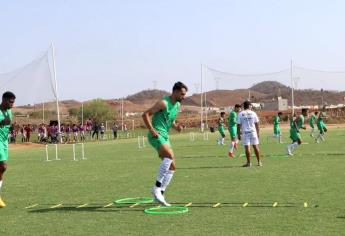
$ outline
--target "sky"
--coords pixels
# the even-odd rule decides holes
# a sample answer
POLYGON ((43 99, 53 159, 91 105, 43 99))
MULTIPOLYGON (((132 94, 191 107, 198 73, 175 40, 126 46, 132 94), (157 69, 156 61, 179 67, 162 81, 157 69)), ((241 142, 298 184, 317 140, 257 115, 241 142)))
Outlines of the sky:
MULTIPOLYGON (((56 68, 60 99, 73 99, 81 101, 97 98, 111 99, 126 96, 143 90, 156 88, 170 91, 174 82, 181 81, 189 86, 191 94, 200 90, 201 64, 223 71, 242 74, 268 73, 290 68, 291 59, 295 65, 322 70, 345 71, 345 13, 345 1, 295 0, 237 0, 155 0, 128 0, 124 1, 108 0, 89 1, 73 0, 32 0, 26 1, 12 0, 0 2, 0 73, 11 71, 28 63, 41 55, 54 43, 56 52, 56 68)), ((336 78, 340 84, 342 78, 336 78)))

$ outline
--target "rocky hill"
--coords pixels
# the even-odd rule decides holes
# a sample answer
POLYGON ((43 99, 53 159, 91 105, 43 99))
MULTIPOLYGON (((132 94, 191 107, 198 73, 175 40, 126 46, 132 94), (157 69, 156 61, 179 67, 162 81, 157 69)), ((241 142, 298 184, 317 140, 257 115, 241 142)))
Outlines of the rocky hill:
MULTIPOLYGON (((288 99, 290 105, 291 103, 291 88, 275 81, 265 81, 255 85, 248 89, 226 90, 216 90, 205 92, 203 100, 205 106, 205 96, 206 100, 207 106, 212 107, 225 107, 232 106, 237 103, 241 103, 250 96, 251 101, 256 102, 265 102, 275 100, 279 96, 288 99)), ((341 92, 312 90, 308 89, 309 90, 295 90, 295 105, 320 105, 323 99, 324 103, 337 105, 338 104, 344 103, 345 91, 341 92)), ((124 99, 125 112, 141 112, 152 106, 157 100, 171 93, 161 90, 144 90, 135 94, 128 96, 124 99)), ((60 101, 60 109, 62 114, 67 114, 70 108, 78 108, 81 106, 81 102, 73 100, 67 100, 63 101, 60 101)), ((183 106, 188 107, 200 107, 201 101, 200 94, 195 94, 186 97, 186 98, 183 102, 183 106)), ((121 99, 108 100, 108 104, 114 109, 120 110, 122 101, 121 99)), ((25 114, 25 110, 41 109, 42 104, 37 104, 34 108, 26 106, 16 108, 17 111, 25 114)), ((54 107, 55 103, 46 103, 45 107, 54 107)), ((88 101, 83 102, 87 103, 88 101)))

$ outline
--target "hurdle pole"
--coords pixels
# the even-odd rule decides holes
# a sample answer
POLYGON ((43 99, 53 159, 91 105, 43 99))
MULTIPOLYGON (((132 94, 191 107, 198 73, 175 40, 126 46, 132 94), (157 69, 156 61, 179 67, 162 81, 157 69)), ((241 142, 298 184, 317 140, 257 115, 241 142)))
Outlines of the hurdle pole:
POLYGON ((73 154, 73 161, 76 161, 75 148, 75 144, 72 144, 73 154))
POLYGON ((141 148, 140 141, 140 136, 137 137, 138 148, 140 149, 141 148))
POLYGON ((46 159, 46 161, 51 161, 49 160, 48 149, 48 145, 45 145, 46 159))
POLYGON ((145 136, 142 136, 142 146, 145 147, 146 147, 145 142, 145 136))
POLYGON ((59 145, 55 144, 55 154, 56 160, 62 160, 58 158, 58 146, 59 145))
POLYGON ((85 158, 84 145, 84 143, 81 143, 82 151, 82 160, 86 160, 88 158, 85 158))

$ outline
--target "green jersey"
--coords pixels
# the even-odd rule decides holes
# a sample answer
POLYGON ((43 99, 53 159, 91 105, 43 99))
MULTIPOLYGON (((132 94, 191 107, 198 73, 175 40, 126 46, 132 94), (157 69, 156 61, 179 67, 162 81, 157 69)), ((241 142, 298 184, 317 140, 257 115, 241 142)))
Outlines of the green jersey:
POLYGON ((273 121, 274 127, 278 127, 280 123, 280 117, 279 116, 275 116, 273 121))
MULTIPOLYGON (((8 148, 8 137, 10 126, 11 125, 0 125, 0 148, 8 148)), ((0 122, 1 122, 6 118, 10 119, 12 122, 12 114, 11 109, 8 109, 4 111, 2 110, 0 110, 0 122)))
POLYGON ((310 117, 309 121, 309 125, 312 126, 313 126, 316 120, 317 119, 315 115, 314 114, 310 117))
POLYGON ((152 124, 154 128, 154 129, 158 131, 160 135, 167 136, 170 129, 172 125, 175 120, 180 108, 180 102, 177 102, 173 105, 169 97, 170 96, 164 96, 163 99, 164 100, 166 104, 166 108, 165 109, 155 113, 152 118, 152 124))
POLYGON ((228 124, 229 128, 234 127, 232 126, 237 126, 237 113, 234 111, 232 111, 229 115, 228 120, 228 124))
POLYGON ((298 117, 297 123, 297 127, 299 130, 302 126, 303 128, 304 122, 304 117, 305 116, 301 115, 298 117))

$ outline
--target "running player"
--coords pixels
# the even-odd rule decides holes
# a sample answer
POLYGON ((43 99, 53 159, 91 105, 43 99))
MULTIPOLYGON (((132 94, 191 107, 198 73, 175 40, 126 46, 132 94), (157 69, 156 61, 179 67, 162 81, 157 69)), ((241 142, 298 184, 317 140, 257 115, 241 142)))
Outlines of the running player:
POLYGON ((321 141, 319 140, 323 141, 325 140, 324 135, 325 137, 325 132, 327 132, 327 127, 324 122, 324 119, 326 116, 324 112, 320 112, 320 113, 317 119, 317 125, 319 132, 319 133, 318 137, 314 140, 318 143, 321 141))
POLYGON ((316 122, 318 115, 318 111, 315 111, 314 114, 312 114, 309 120, 309 124, 311 128, 310 136, 313 137, 314 137, 314 132, 315 128, 314 125, 316 122))
POLYGON ((157 151, 162 161, 160 165, 155 185, 152 189, 152 193, 155 199, 163 205, 170 206, 170 204, 165 201, 164 193, 171 180, 173 177, 176 167, 176 160, 169 139, 169 131, 172 126, 175 129, 179 132, 183 130, 183 125, 175 123, 176 116, 180 109, 180 104, 187 92, 188 88, 181 81, 174 84, 171 96, 165 96, 152 107, 143 113, 142 117, 146 126, 149 130, 148 135, 148 141, 157 151), (152 115, 152 123, 150 118, 152 115))
POLYGON ((218 130, 221 136, 217 139, 217 144, 220 145, 226 145, 224 144, 225 134, 224 124, 225 116, 225 112, 221 112, 217 122, 218 126, 218 130))
MULTIPOLYGON (((0 191, 3 184, 3 180, 4 172, 5 172, 7 168, 8 152, 8 136, 10 127, 12 120, 12 115, 11 108, 12 108, 16 98, 14 94, 13 93, 8 91, 3 94, 2 98, 2 102, 0 106, 0 160, 0 191)), ((6 206, 6 205, 0 196, 0 208, 2 208, 6 206)))
POLYGON ((236 104, 233 111, 230 112, 228 119, 228 128, 230 135, 231 140, 229 148, 229 154, 228 152, 229 157, 234 157, 234 149, 237 149, 238 144, 237 135, 237 115, 241 110, 241 106, 240 104, 236 104))
POLYGON ((278 139, 279 143, 282 143, 282 136, 280 127, 280 123, 282 115, 282 112, 278 112, 278 113, 274 118, 273 122, 274 126, 274 137, 278 139))
POLYGON ((292 141, 292 144, 289 144, 287 147, 287 153, 289 156, 293 156, 293 150, 302 144, 302 139, 300 133, 300 129, 306 129, 306 127, 302 125, 304 125, 305 116, 306 118, 308 115, 308 109, 304 108, 302 110, 302 114, 297 117, 296 118, 295 114, 290 117, 290 137, 292 141))

